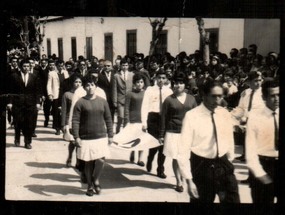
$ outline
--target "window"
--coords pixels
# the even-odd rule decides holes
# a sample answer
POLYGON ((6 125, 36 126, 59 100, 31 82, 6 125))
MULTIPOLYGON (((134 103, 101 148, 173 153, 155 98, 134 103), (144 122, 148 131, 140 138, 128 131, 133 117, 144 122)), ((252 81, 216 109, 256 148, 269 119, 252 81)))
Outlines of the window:
POLYGON ((92 37, 86 37, 86 57, 87 59, 91 59, 91 58, 93 54, 93 49, 92 45, 93 47, 92 42, 92 37))
POLYGON ((105 33, 104 42, 105 56, 105 60, 111 60, 109 61, 113 62, 113 34, 111 33, 105 33))
POLYGON ((135 30, 127 30, 127 52, 126 50, 127 55, 132 56, 133 56, 133 54, 137 52, 137 31, 135 30))
POLYGON ((50 38, 47 38, 47 55, 50 56, 51 56, 51 42, 50 38))
POLYGON ((77 59, 77 48, 76 45, 77 47, 76 41, 76 37, 72 37, 71 40, 71 54, 74 61, 77 59))
MULTIPOLYGON (((218 45, 219 33, 219 29, 217 28, 213 28, 211 29, 205 29, 206 32, 209 32, 210 35, 209 36, 210 43, 209 44, 209 48, 210 54, 213 53, 217 52, 218 50, 218 45)), ((203 54, 202 41, 200 37, 200 39, 200 49, 202 52, 203 54)))
POLYGON ((63 39, 62 38, 58 38, 58 55, 59 59, 63 60, 63 39))
POLYGON ((162 30, 159 36, 159 40, 155 49, 155 53, 158 54, 165 54, 167 51, 167 30, 162 30))

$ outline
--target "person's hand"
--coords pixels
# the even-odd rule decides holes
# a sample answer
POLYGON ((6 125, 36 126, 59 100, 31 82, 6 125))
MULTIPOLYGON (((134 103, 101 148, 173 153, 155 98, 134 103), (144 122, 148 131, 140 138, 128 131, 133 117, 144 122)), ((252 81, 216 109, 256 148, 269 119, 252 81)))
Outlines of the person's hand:
POLYGON ((57 109, 61 111, 61 107, 57 107, 59 108, 57 109))
POLYGON ((41 109, 41 105, 40 104, 36 104, 36 107, 38 111, 41 109))
POLYGON ((46 96, 42 96, 41 98, 42 102, 44 102, 46 98, 44 97, 46 96))
POLYGON ((50 95, 48 97, 50 101, 53 101, 53 97, 54 96, 50 95))
POLYGON ((269 184, 273 182, 273 181, 269 175, 267 174, 264 175, 260 177, 257 177, 258 180, 262 182, 261 183, 265 184, 269 184))
POLYGON ((159 142, 162 146, 164 143, 164 138, 159 138, 159 142))
POLYGON ((147 128, 144 124, 142 127, 142 131, 145 132, 147 132, 147 128))
POLYGON ((194 199, 198 199, 199 197, 198 191, 196 186, 194 182, 193 181, 193 180, 186 179, 188 180, 186 180, 188 187, 187 185, 188 189, 188 193, 190 196, 190 198, 194 199))
POLYGON ((74 143, 76 147, 80 148, 81 146, 81 140, 78 136, 78 138, 76 138, 74 143))
POLYGON ((7 109, 10 110, 11 110, 13 105, 10 103, 11 104, 7 104, 7 109))

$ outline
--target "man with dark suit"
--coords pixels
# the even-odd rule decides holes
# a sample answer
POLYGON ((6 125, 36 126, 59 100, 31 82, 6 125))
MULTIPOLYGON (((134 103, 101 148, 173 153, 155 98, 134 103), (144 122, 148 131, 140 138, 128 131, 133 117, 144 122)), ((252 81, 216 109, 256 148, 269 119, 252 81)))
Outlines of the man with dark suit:
POLYGON ((113 69, 112 62, 108 60, 106 60, 104 64, 105 69, 98 75, 98 86, 102 89, 103 89, 106 95, 107 101, 108 102, 112 117, 113 122, 114 121, 114 117, 115 109, 112 100, 112 82, 114 77, 114 73, 113 69))
MULTIPOLYGON (((35 64, 35 60, 31 58, 27 59, 29 60, 30 66, 30 71, 29 73, 34 75, 39 83, 40 81, 39 70, 36 69, 35 64)), ((36 112, 34 120, 34 125, 33 123, 34 128, 33 130, 32 137, 37 137, 36 133, 35 132, 36 126, 37 124, 38 112, 36 112)), ((40 92, 42 92, 41 88, 41 84, 40 87, 40 92)))
POLYGON ((114 78, 112 84, 112 99, 114 107, 117 108, 118 118, 117 126, 116 128, 116 132, 117 134, 120 130, 121 125, 123 125, 124 113, 125 98, 127 93, 132 90, 133 85, 132 81, 133 77, 134 74, 132 73, 128 70, 129 66, 129 65, 127 61, 128 60, 122 59, 120 65, 121 67, 121 71, 114 75, 114 78))
POLYGON ((32 135, 34 127, 34 120, 36 113, 40 107, 40 92, 39 83, 35 75, 29 73, 30 69, 30 62, 27 60, 22 60, 20 64, 21 72, 12 74, 10 81, 10 93, 13 95, 9 104, 7 105, 9 110, 11 109, 14 117, 15 137, 15 146, 19 147, 20 143, 20 134, 22 130, 24 136, 25 148, 30 149, 32 148, 31 144, 32 140, 32 135))
POLYGON ((48 59, 43 58, 40 62, 40 68, 39 70, 41 82, 42 88, 42 97, 44 101, 43 104, 43 110, 45 118, 44 125, 44 127, 47 127, 48 125, 50 113, 52 103, 51 102, 48 98, 47 89, 46 87, 47 85, 49 71, 48 66, 48 59))
POLYGON ((144 67, 144 62, 142 60, 138 60, 135 65, 136 71, 138 73, 142 74, 145 78, 145 87, 146 89, 149 85, 150 87, 150 77, 149 73, 144 67))

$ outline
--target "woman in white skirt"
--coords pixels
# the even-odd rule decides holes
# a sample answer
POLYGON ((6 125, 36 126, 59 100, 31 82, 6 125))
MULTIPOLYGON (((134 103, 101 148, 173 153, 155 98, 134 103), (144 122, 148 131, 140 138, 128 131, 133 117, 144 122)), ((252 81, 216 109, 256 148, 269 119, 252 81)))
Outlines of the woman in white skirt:
POLYGON ((101 190, 99 179, 105 163, 105 157, 109 156, 109 143, 111 145, 113 136, 112 119, 108 104, 105 99, 95 94, 97 83, 97 78, 92 75, 87 75, 83 80, 83 86, 87 93, 85 97, 79 99, 75 105, 72 120, 72 127, 75 143, 78 147, 77 158, 85 161, 85 165, 84 169, 88 186, 86 195, 91 196, 95 193, 100 194, 101 190))
POLYGON ((178 144, 182 141, 180 140, 181 136, 180 134, 181 132, 182 122, 186 112, 197 106, 196 102, 194 97, 189 94, 185 94, 185 89, 186 77, 184 73, 179 73, 173 77, 173 82, 174 80, 173 94, 167 97, 163 103, 161 117, 161 121, 160 142, 164 144, 163 152, 165 156, 173 159, 172 164, 173 169, 176 179, 176 183, 175 190, 178 192, 183 192, 182 179, 177 160, 178 148, 178 144))

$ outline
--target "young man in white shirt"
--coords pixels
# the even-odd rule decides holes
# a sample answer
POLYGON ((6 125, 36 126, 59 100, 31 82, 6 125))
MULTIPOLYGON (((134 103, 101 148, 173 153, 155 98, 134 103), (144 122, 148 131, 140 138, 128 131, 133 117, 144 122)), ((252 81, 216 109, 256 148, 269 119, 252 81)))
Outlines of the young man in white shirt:
POLYGON ((250 170, 249 181, 251 189, 251 194, 253 203, 261 203, 259 209, 264 214, 269 214, 269 205, 274 203, 274 197, 277 197, 277 193, 279 186, 277 163, 278 165, 279 135, 279 81, 269 78, 262 83, 262 96, 266 105, 262 110, 257 113, 250 115, 247 125, 246 142, 246 157, 247 165, 250 170))
MULTIPOLYGON (((160 70, 156 75, 156 85, 148 87, 145 92, 142 104, 141 113, 142 123, 144 131, 148 131, 151 135, 158 139, 160 130, 160 116, 163 100, 164 102, 165 98, 173 93, 171 89, 165 85, 167 80, 167 76, 164 71, 160 70)), ((148 172, 150 172, 152 168, 152 162, 156 153, 158 152, 157 165, 158 163, 157 172, 157 177, 164 178, 168 177, 164 173, 164 165, 165 157, 163 153, 163 142, 159 147, 153 148, 149 150, 149 154, 147 159, 147 163, 146 167, 148 172)))
POLYGON ((213 203, 216 193, 221 203, 240 203, 237 182, 234 173, 234 168, 231 162, 234 157, 233 123, 230 115, 228 111, 220 106, 223 96, 223 90, 222 85, 219 81, 208 80, 201 88, 201 94, 203 97, 203 102, 197 107, 187 112, 183 121, 181 136, 181 143, 178 147, 179 152, 177 158, 181 172, 188 185, 188 191, 190 196, 191 202, 202 203, 213 203))

